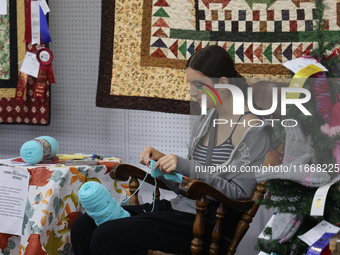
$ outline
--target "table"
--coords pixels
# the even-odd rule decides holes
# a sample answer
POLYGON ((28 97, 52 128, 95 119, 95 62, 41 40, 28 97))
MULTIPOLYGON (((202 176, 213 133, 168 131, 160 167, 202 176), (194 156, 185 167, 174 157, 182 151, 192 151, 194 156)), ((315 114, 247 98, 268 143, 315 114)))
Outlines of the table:
POLYGON ((101 183, 110 191, 112 196, 118 201, 121 201, 129 195, 128 186, 125 182, 119 182, 110 178, 109 173, 112 166, 116 163, 121 163, 120 158, 108 164, 91 166, 78 166, 38 165, 30 167, 19 167, 27 169, 30 174, 29 189, 29 193, 25 211, 24 222, 22 230, 23 237, 0 233, 0 248, 4 255, 46 255, 57 255, 62 254, 71 255, 70 232, 71 225, 78 215, 84 212, 78 198, 78 191, 84 182, 89 181, 96 181, 101 183))

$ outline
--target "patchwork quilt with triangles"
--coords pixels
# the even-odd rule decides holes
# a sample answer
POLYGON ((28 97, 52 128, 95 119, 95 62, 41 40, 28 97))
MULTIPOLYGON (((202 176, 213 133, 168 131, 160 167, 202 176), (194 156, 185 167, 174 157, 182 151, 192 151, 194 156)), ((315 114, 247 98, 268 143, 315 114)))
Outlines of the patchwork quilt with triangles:
MULTIPOLYGON (((102 0, 102 16, 101 49, 99 76, 96 105, 105 107, 161 111, 183 113, 189 113, 189 104, 181 104, 190 100, 190 87, 185 76, 185 66, 188 59, 194 52, 208 45, 217 44, 224 48, 232 57, 236 64, 236 69, 247 78, 272 79, 284 78, 290 75, 289 71, 282 64, 289 60, 303 56, 306 51, 315 48, 317 40, 315 30, 317 18, 314 0, 137 0, 131 1, 116 0, 113 5, 112 0, 102 0)), ((340 0, 323 0, 329 8, 325 12, 323 23, 323 35, 325 42, 340 32, 340 0)))
MULTIPOLYGON (((201 48, 211 44, 218 44, 227 50, 237 64, 244 64, 238 67, 240 73, 249 73, 282 74, 287 71, 280 65, 285 62, 302 56, 306 50, 314 49, 316 38, 315 27, 317 18, 315 4, 312 0, 149 0, 144 2, 144 10, 151 9, 143 13, 143 25, 144 37, 142 43, 143 50, 148 50, 150 54, 141 61, 143 65, 155 64, 155 66, 176 67, 176 65, 166 63, 163 59, 176 60, 186 60, 195 52, 201 48), (148 49, 146 47, 146 36, 150 37, 148 49)), ((323 33, 326 41, 340 31, 340 2, 335 0, 326 0, 325 2, 329 7, 325 13, 323 33)), ((184 63, 177 64, 177 68, 183 68, 184 63)))

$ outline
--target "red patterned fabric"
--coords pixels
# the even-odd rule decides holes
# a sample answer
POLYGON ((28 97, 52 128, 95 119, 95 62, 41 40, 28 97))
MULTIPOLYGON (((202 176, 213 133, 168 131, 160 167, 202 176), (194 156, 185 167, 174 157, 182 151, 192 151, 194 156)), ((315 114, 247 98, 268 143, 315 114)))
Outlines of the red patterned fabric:
MULTIPOLYGON (((0 92, 0 124, 26 124, 49 125, 50 123, 50 83, 46 86, 44 99, 33 98, 34 91, 36 82, 36 78, 30 77, 29 78, 26 89, 26 98, 24 95, 24 101, 20 102, 10 97, 4 97, 0 92)), ((41 47, 45 47, 45 45, 35 45, 33 46, 26 42, 26 51, 36 53, 41 47)), ((25 1, 26 13, 29 6, 30 1, 25 1)))
POLYGON ((50 122, 50 107, 49 84, 47 87, 45 94, 45 98, 41 99, 33 98, 34 88, 35 82, 35 78, 30 77, 27 86, 26 97, 23 102, 19 102, 12 98, 0 98, 0 123, 13 124, 15 123, 20 124, 35 124, 48 125, 50 122))

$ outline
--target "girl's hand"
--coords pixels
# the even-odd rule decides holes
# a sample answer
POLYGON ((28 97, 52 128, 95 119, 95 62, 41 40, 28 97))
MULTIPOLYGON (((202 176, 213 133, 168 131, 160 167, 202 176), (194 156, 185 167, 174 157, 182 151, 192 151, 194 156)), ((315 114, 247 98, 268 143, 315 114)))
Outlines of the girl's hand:
POLYGON ((160 158, 165 156, 166 155, 162 153, 152 147, 148 146, 148 147, 143 148, 143 150, 140 157, 139 161, 141 164, 149 166, 150 164, 150 162, 147 158, 154 160, 154 161, 158 161, 160 158), (142 157, 143 155, 144 157, 142 157), (145 156, 146 158, 144 158, 145 156))
POLYGON ((172 174, 172 170, 173 172, 176 168, 177 164, 177 158, 175 155, 171 154, 167 154, 167 155, 160 158, 156 163, 153 170, 154 170, 159 166, 160 166, 160 170, 163 174, 167 173, 168 174, 172 174))

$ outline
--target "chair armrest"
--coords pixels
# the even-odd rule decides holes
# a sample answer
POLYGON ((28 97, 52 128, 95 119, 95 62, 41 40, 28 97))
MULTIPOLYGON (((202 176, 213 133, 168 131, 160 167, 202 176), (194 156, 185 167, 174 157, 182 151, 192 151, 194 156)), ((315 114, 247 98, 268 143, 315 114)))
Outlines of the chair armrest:
MULTIPOLYGON (((180 185, 180 193, 188 198, 196 200, 196 199, 200 198, 202 194, 212 197, 229 206, 240 209, 250 209, 255 202, 249 199, 236 200, 229 198, 219 191, 206 183, 190 178, 185 178, 180 185)), ((133 165, 121 163, 112 167, 110 173, 110 177, 122 181, 126 181, 132 176, 142 180, 144 179, 147 173, 143 170, 133 165)), ((164 189, 169 190, 165 183, 157 178, 157 187, 164 189)), ((152 185, 155 185, 154 179, 149 173, 144 181, 152 185)))
POLYGON ((253 207, 254 201, 250 199, 246 199, 238 200, 232 199, 226 196, 215 188, 204 182, 190 178, 185 178, 180 185, 179 190, 180 188, 180 194, 188 198, 195 200, 199 199, 202 195, 206 195, 212 197, 226 205, 239 209, 249 209, 253 207))
MULTIPOLYGON (((122 181, 126 181, 132 176, 142 180, 144 179, 147 172, 135 166, 129 164, 121 163, 112 167, 111 171, 110 172, 110 176, 112 179, 116 179, 122 181)), ((164 182, 157 178, 157 186, 162 189, 169 190, 170 190, 165 184, 164 182)), ((149 174, 148 175, 144 181, 152 185, 156 185, 153 177, 149 174)))
MULTIPOLYGON (((247 210, 252 208, 254 204, 258 199, 262 199, 265 192, 265 186, 267 182, 263 182, 258 184, 255 189, 250 199, 244 199, 238 200, 232 199, 226 196, 215 188, 204 182, 190 178, 185 178, 182 182, 179 188, 180 194, 194 200, 200 199, 202 195, 204 195, 212 197, 226 205, 236 208, 241 209, 245 209, 247 210)), ((284 150, 284 145, 280 144, 276 150, 269 151, 266 155, 265 160, 263 163, 264 166, 272 165, 280 165, 282 162, 284 150)), ((256 214, 257 208, 253 209, 256 214)))

